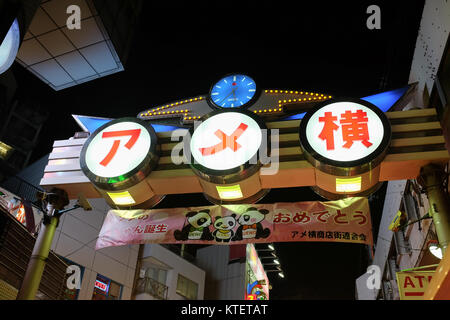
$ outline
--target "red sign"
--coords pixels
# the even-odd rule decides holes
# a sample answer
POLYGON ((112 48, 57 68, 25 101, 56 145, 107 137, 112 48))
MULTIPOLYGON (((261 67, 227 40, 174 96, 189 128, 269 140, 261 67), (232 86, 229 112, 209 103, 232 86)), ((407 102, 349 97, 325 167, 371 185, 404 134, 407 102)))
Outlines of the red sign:
POLYGON ((237 139, 243 134, 248 127, 248 125, 241 123, 237 129, 229 136, 219 129, 214 134, 222 141, 217 144, 213 146, 205 148, 200 148, 200 152, 201 152, 203 156, 208 156, 222 151, 227 148, 229 148, 235 152, 242 147, 238 142, 237 144, 237 139))
MULTIPOLYGON (((124 146, 130 150, 135 144, 140 135, 141 131, 141 129, 134 129, 132 130, 126 130, 106 132, 103 132, 102 137, 103 138, 120 137, 127 136, 131 136, 129 141, 124 146)), ((102 165, 106 167, 110 162, 116 154, 120 144, 120 140, 114 140, 114 142, 111 148, 111 149, 107 155, 100 163, 102 165)))
MULTIPOLYGON (((349 110, 347 110, 341 114, 341 119, 339 123, 342 125, 342 140, 346 143, 341 147, 349 149, 352 146, 354 141, 362 141, 362 144, 368 148, 373 144, 369 140, 368 122, 367 113, 360 109, 359 109, 353 113, 349 110)), ((326 141, 327 150, 335 150, 334 140, 335 142, 334 131, 340 129, 338 125, 334 123, 338 118, 331 113, 333 112, 325 112, 323 117, 319 117, 319 122, 324 122, 324 126, 319 136, 319 138, 326 141)))
POLYGON ((100 281, 96 280, 95 283, 95 288, 97 288, 105 292, 107 292, 108 288, 108 285, 100 281))

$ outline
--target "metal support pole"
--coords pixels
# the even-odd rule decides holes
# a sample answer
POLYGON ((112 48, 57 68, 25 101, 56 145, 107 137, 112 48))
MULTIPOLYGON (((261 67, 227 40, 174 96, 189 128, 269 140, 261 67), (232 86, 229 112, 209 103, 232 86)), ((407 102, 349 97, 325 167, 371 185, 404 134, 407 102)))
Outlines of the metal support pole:
POLYGON ((433 219, 440 247, 444 253, 447 248, 450 244, 450 207, 448 194, 445 193, 443 183, 446 173, 440 165, 434 164, 430 164, 421 168, 421 173, 418 180, 425 189, 427 194, 430 207, 430 211, 429 212, 433 219))
POLYGON ((44 219, 43 224, 35 243, 22 285, 17 297, 17 300, 34 300, 40 284, 46 262, 47 261, 53 239, 59 220, 59 215, 54 215, 54 209, 49 205, 48 212, 48 218, 44 219))

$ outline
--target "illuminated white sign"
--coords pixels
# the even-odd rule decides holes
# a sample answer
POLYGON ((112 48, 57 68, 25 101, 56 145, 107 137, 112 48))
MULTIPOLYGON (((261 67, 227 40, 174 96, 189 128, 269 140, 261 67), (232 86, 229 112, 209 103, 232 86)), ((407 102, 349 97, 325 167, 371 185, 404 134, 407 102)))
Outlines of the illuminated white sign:
POLYGON ((382 142, 385 134, 383 123, 379 116, 369 108, 361 104, 353 102, 337 102, 326 105, 319 109, 310 117, 306 126, 306 137, 308 142, 313 150, 320 155, 330 160, 345 162, 359 160, 368 156, 376 150, 382 142))
POLYGON ((214 170, 226 170, 238 167, 249 161, 258 151, 262 142, 262 134, 261 129, 257 122, 249 116, 245 114, 237 112, 224 112, 213 116, 202 122, 195 130, 192 137, 190 145, 191 153, 197 163, 207 168, 214 170))
POLYGON ((6 71, 11 66, 15 59, 19 48, 20 40, 20 33, 18 24, 17 19, 15 19, 8 32, 6 36, 3 40, 0 46, 0 74, 6 71))
POLYGON ((151 144, 151 139, 150 135, 145 127, 138 123, 129 121, 115 123, 106 127, 97 134, 91 141, 86 149, 85 160, 87 168, 94 174, 98 176, 107 178, 120 176, 130 172, 141 164, 141 163, 147 156, 150 150, 151 144))

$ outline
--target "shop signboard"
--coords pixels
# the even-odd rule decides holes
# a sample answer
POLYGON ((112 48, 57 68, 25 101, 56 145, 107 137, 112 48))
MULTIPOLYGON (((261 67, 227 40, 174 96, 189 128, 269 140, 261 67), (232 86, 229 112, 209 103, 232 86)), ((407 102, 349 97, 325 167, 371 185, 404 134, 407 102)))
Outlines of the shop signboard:
POLYGON ((428 285, 431 281, 435 271, 424 271, 416 270, 414 271, 402 271, 396 273, 398 287, 401 300, 422 300, 428 285))
POLYGON ((34 215, 32 207, 25 201, 22 200, 10 192, 0 187, 0 206, 7 211, 13 216, 22 224, 25 225, 30 232, 33 232, 35 228, 34 215))
POLYGON ((222 245, 256 243, 303 241, 338 242, 372 245, 372 232, 369 207, 367 198, 348 198, 336 201, 322 202, 314 201, 308 202, 261 204, 220 205, 200 207, 142 210, 110 210, 106 217, 97 241, 96 248, 134 244, 153 243, 162 243, 217 244, 222 245))
MULTIPOLYGON (((391 131, 389 121, 381 110, 367 101, 356 99, 338 99, 320 103, 307 113, 300 124, 300 140, 302 148, 309 161, 319 168, 326 172, 335 173, 333 168, 352 169, 360 173, 374 167, 380 163, 389 145, 391 137, 391 131)), ((344 175, 354 175, 354 173, 344 175)))
POLYGON ((96 130, 87 140, 83 146, 80 157, 80 167, 83 172, 112 207, 124 208, 135 207, 140 205, 148 207, 158 201, 163 197, 157 197, 149 187, 145 180, 159 160, 159 147, 156 134, 152 126, 144 121, 136 118, 122 118, 107 122, 96 130))

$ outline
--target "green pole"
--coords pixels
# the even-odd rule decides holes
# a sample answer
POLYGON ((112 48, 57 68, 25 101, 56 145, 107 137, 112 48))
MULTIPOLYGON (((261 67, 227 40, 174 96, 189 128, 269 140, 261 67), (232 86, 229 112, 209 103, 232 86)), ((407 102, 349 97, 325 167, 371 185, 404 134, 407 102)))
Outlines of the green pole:
POLYGON ((421 168, 421 171, 419 179, 420 184, 425 188, 427 194, 430 207, 430 211, 429 212, 433 219, 440 247, 444 253, 450 243, 450 208, 448 195, 445 193, 443 185, 443 180, 446 174, 442 167, 436 164, 429 164, 421 168))
POLYGON ((54 209, 52 209, 47 211, 52 214, 46 219, 44 219, 42 226, 35 243, 22 285, 17 297, 17 300, 34 300, 40 284, 44 270, 45 265, 48 258, 56 228, 57 228, 59 220, 59 216, 53 216, 54 209))

